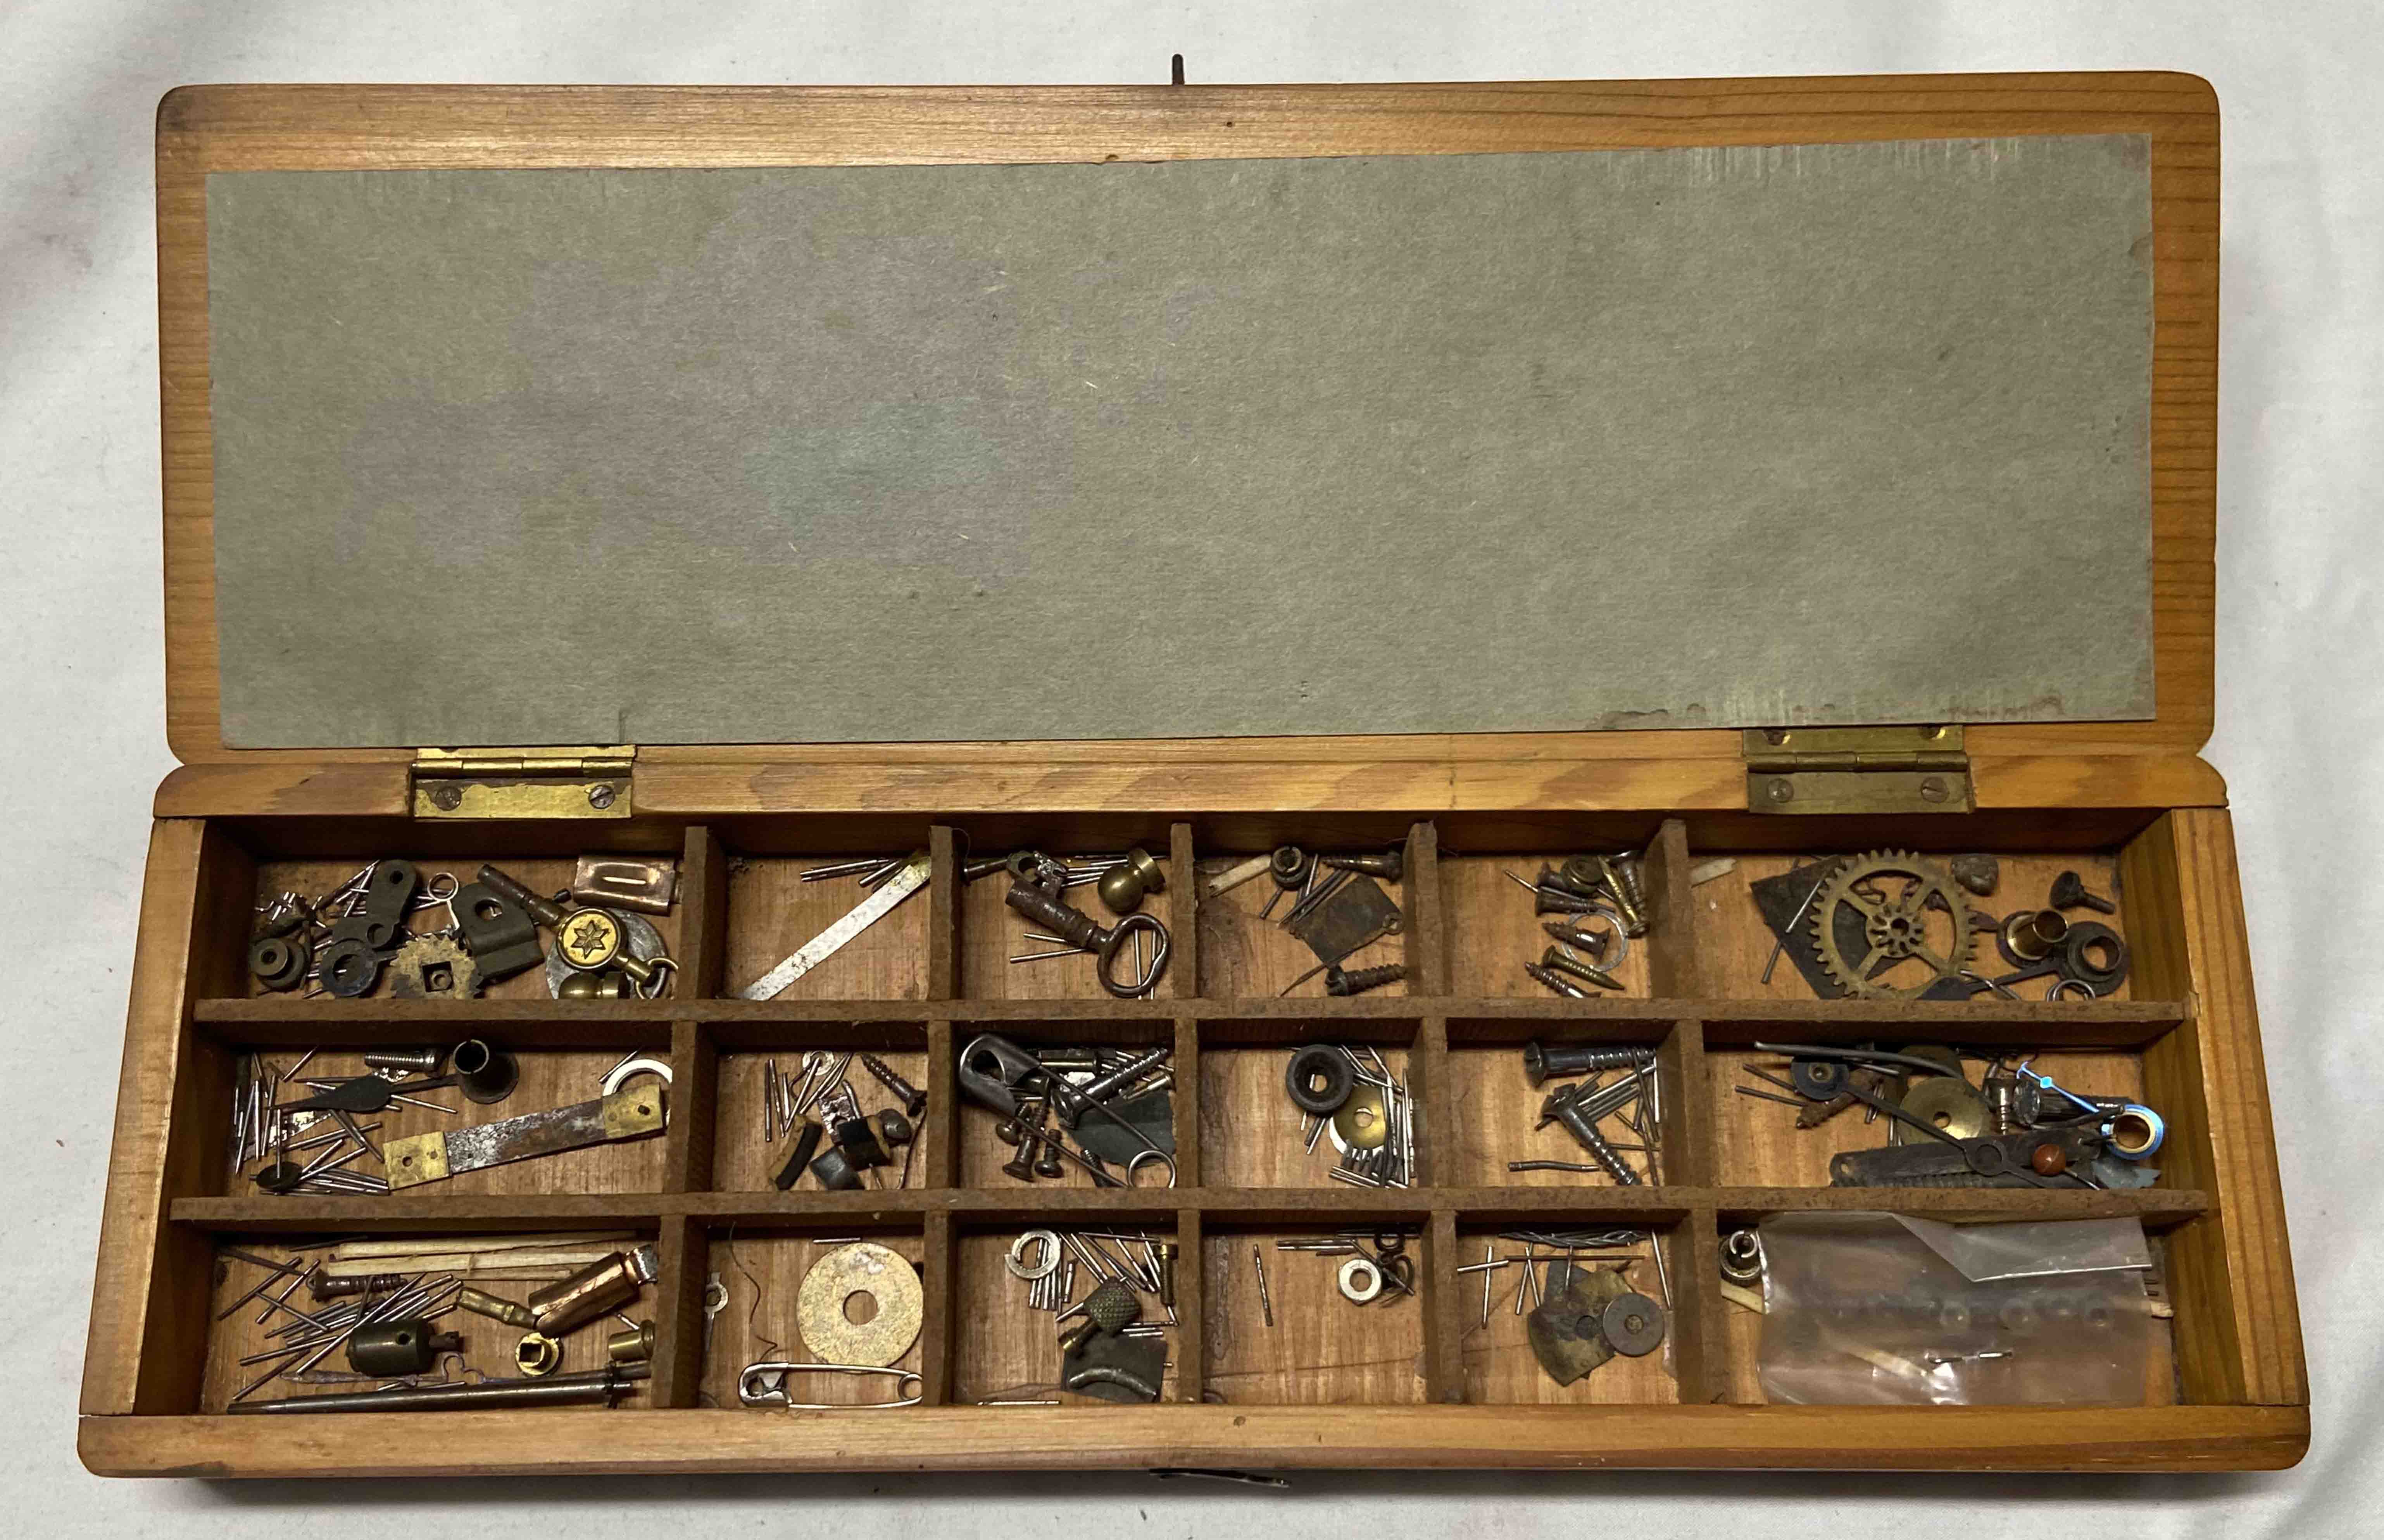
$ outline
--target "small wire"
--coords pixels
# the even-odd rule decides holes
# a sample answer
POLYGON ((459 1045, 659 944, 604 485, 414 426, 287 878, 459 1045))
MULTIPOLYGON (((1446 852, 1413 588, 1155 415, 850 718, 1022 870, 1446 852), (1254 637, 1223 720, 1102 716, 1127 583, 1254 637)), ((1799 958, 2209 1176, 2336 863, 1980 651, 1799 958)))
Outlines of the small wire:
POLYGON ((756 1319, 763 1298, 762 1286, 757 1277, 742 1261, 736 1245, 735 1224, 733 1221, 726 1229, 726 1244, 732 1264, 753 1289, 753 1298, 748 1312, 748 1338, 766 1344, 768 1351, 755 1354, 752 1361, 761 1361, 777 1356, 782 1344, 759 1331, 756 1319))

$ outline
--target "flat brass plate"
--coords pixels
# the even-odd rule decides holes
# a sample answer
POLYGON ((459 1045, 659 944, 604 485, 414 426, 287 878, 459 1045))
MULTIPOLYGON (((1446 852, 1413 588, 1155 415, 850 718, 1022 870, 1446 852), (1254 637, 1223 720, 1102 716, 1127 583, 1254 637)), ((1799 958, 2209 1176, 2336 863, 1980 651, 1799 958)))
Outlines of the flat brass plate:
POLYGON ((923 1317, 923 1288, 916 1271, 909 1261, 884 1245, 858 1241, 831 1250, 815 1260, 805 1275, 799 1293, 798 1322, 806 1347, 817 1360, 870 1367, 889 1367, 903 1356, 917 1339, 923 1317), (865 1292, 876 1301, 876 1312, 868 1322, 856 1323, 844 1313, 848 1298, 865 1292))
POLYGON ((433 1131, 426 1134, 385 1142, 382 1151, 387 1182, 392 1190, 444 1179, 450 1174, 444 1131, 433 1131))

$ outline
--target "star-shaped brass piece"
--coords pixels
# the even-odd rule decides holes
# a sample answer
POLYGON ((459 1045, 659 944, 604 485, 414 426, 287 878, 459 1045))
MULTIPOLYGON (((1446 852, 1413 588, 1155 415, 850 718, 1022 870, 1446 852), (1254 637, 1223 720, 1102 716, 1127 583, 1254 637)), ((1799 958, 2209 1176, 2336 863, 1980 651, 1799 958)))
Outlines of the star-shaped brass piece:
POLYGON ((609 923, 594 915, 585 915, 565 936, 565 948, 575 958, 583 960, 602 955, 610 949, 613 939, 613 928, 609 923))

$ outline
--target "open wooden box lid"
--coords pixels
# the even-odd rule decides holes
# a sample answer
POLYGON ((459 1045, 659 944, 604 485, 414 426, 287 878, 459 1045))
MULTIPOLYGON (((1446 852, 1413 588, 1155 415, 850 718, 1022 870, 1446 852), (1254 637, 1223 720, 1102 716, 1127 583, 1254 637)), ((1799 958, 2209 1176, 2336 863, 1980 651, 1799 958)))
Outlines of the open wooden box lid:
MULTIPOLYGON (((2223 800, 2217 777, 2195 757, 2212 727, 2217 288, 2217 105, 2201 80, 2169 73, 1320 87, 819 89, 233 86, 184 88, 162 103, 157 126, 168 738, 184 767, 169 777, 158 799, 159 813, 411 813, 418 817, 1131 807, 1184 811, 1310 807, 1427 811, 1439 807, 1950 812, 1967 807, 2162 807, 2223 800), (1514 615, 1491 621, 1471 589, 1499 579, 1480 557, 1510 537, 1471 507, 1445 520, 1446 561, 1407 563, 1411 595, 1446 585, 1466 615, 1455 621, 1411 596, 1392 605, 1319 584, 1335 547, 1305 544, 1307 506, 1254 522, 1206 528, 1187 503, 1182 533, 1136 544, 1148 510, 1136 510, 1126 535, 1085 559, 1119 572, 1113 591, 1059 591, 1040 604, 1068 643, 1051 651, 1086 657, 1085 639, 1105 633, 1118 645, 1048 676, 1022 675, 1016 660, 971 628, 966 604, 925 605, 888 617, 885 633, 847 630, 860 660, 788 658, 790 675, 813 666, 868 681, 876 667, 875 706, 868 689, 848 690, 838 721, 898 720, 900 692, 944 657, 958 680, 934 675, 966 721, 965 703, 1004 689, 1022 701, 1066 701, 1058 722, 1081 721, 1080 702, 1129 694, 1138 702, 1187 677, 1206 681, 1157 719, 1223 724, 1302 721, 1274 675, 1284 652, 1314 646, 1329 626, 1348 659, 1372 653, 1374 674, 1358 664, 1331 673, 1333 680, 1430 675, 1421 652, 1399 652, 1476 627, 1487 640, 1450 656, 1459 685, 1480 673, 1489 689, 1434 688, 1410 708, 1404 695, 1379 716, 1408 731, 1367 733, 1373 702, 1360 691, 1329 685, 1313 711, 1349 730, 1328 737, 1269 727, 1247 736, 800 742, 800 729, 766 735, 779 741, 741 742, 739 723, 802 721, 801 701, 759 697, 727 654, 743 645, 751 613, 664 629, 674 647, 638 651, 653 615, 703 609, 725 573, 751 564, 699 564, 656 572, 626 562, 598 588, 585 567, 571 579, 570 609, 580 623, 560 627, 555 606, 537 599, 544 556, 506 553, 497 590, 521 596, 520 615, 494 644, 523 659, 517 692, 458 678, 459 721, 490 722, 518 702, 523 730, 476 734, 434 751, 428 736, 359 728, 355 714, 329 709, 319 743, 303 730, 309 694, 325 703, 383 688, 441 652, 457 633, 457 617, 435 602, 466 580, 486 617, 489 575, 461 565, 462 578, 424 570, 418 560, 438 518, 471 528, 469 506, 448 504, 431 515, 414 510, 407 538, 390 549, 328 550, 318 528, 287 531, 287 564, 260 577, 253 538, 240 550, 250 633, 219 627, 218 474, 232 466, 226 445, 249 457, 236 468, 252 521, 284 507, 318 508, 318 483, 290 447, 307 428, 304 400, 234 391, 232 408, 246 414, 238 425, 217 415, 226 409, 226 356, 248 384, 346 324, 340 306, 380 292, 385 271, 323 285, 319 292, 292 291, 292 274, 391 230, 423 233, 417 266, 469 268, 489 181, 462 185, 419 178, 209 178, 219 173, 1044 165, 1052 190, 1049 223, 1107 218, 1112 234, 1122 202, 1135 219, 1186 219, 1149 233, 1164 260, 1136 264, 1132 250, 1086 255, 1088 265, 1128 285, 1120 304, 1138 297, 1130 290, 1180 259, 1187 271, 1233 259, 1231 243, 1193 251, 1201 230, 1268 230, 1286 188, 1329 211, 1410 225, 1416 206, 1446 207, 1484 184, 1524 237, 1483 242, 1482 312, 1421 343, 1447 364, 1450 393, 1471 404, 1461 429, 1478 450, 1504 415, 1522 425, 1509 446, 1517 461, 1553 437, 1533 429, 1536 377, 1507 398, 1479 399, 1484 368, 1461 342, 1469 334, 1495 342, 1516 309, 1500 293, 1563 294, 1540 316, 1571 323, 1611 300, 1608 315, 1632 347, 1660 341, 1667 320, 1633 319, 1631 284, 1709 255, 1693 213, 1666 227, 1676 245, 1633 256, 1629 231, 1601 251, 1620 254, 1579 292, 1548 287, 1565 269, 1529 236, 1549 227, 1599 230, 1632 209, 1700 204, 1701 182, 1752 204, 1745 189, 1871 186, 1867 195, 1892 216, 1887 284, 1866 272, 1782 325, 1838 326, 1865 307, 1941 304, 1931 282, 1987 283, 2009 268, 1993 251, 1950 279, 1922 262, 1943 214, 1914 213, 1916 196, 1960 198, 1988 188, 2000 213, 1980 216, 1987 236, 2033 206, 2106 259, 2113 221, 2149 216, 2148 233, 2123 249, 2149 314, 2148 391, 2138 373, 2133 410, 2081 429, 2076 440, 2040 458, 2043 441, 1998 438, 2049 407, 2107 394, 2111 374, 2077 340, 2127 336, 2125 310, 2073 315, 2057 304, 2036 317, 2051 336, 2005 349, 2045 274, 2022 273, 1959 321, 1997 342, 1991 369, 1965 376, 1958 360, 1932 376, 1896 378, 1881 387, 1896 402, 1934 390, 1943 453, 1975 471, 2010 454, 2005 481, 1984 517, 1961 490, 1919 487, 1910 522, 1879 526, 1879 487, 1794 512, 1843 552, 1848 570, 1877 571, 1876 550, 1932 540, 1955 542, 1960 560, 1935 559, 1908 569, 1938 578, 1937 592, 1807 592, 1803 607, 1763 609, 1779 600, 1756 569, 1701 597, 1692 590, 1717 542, 1745 535, 1746 528, 1701 528, 1685 516, 1681 540, 1649 544, 1663 527, 1642 508, 1618 545, 1594 508, 1566 547, 1533 558, 1555 578, 1517 597, 1514 615), (1726 702, 1711 711, 1691 703, 1706 698, 1655 703, 1632 692, 1641 673, 1734 686, 1731 671, 1794 668, 1812 654, 1742 658, 1754 609, 1769 640, 1783 636, 1780 615, 1804 615, 1818 634, 1849 639, 1851 667, 1876 655, 1900 665, 1919 652, 1996 678, 1951 728, 1916 703, 1883 723, 1835 703, 1843 699, 1920 702, 1932 698, 1892 681, 1876 697, 1866 680, 1814 677, 1808 689, 1771 689, 1781 710, 1726 702), (2141 524, 2065 552, 2064 491, 2027 473, 2086 462, 2099 444, 2118 463, 2092 473, 2132 498, 2131 518, 2149 518, 2149 578, 2114 614, 2094 609, 2094 586, 2068 582, 2064 563, 2099 572, 2133 540, 2142 551, 2141 524), (1266 569, 1300 567, 1312 604, 1292 603, 1288 628, 1236 641, 1231 609, 1211 615, 1200 572, 1182 570, 1186 553, 1246 542, 1252 528, 1289 542, 1262 553, 1266 569), (555 701, 585 689, 604 702, 602 679, 628 654, 631 674, 677 702, 710 693, 660 741, 543 743, 555 701), (2030 700, 2014 683, 2036 667, 2067 680, 2082 670, 2145 709, 2064 721, 2056 691, 2030 700), (1769 156, 1712 155, 1695 163, 1631 156, 1477 158, 1514 152, 1674 150, 1699 146, 1804 146, 1769 156), (1500 720, 1502 675, 1514 679, 1514 699, 1540 700, 1553 678, 1587 681, 1579 715, 1551 725, 1546 706, 1518 705, 1516 727, 1500 720), (1136 204, 1153 162, 1262 162, 1248 182, 1209 170, 1161 187, 1136 204), (1561 162, 1589 168, 1589 191, 1545 198, 1533 180, 1561 162), (227 712, 226 664, 244 670, 242 699, 279 697, 286 710, 227 712), (2093 177, 2113 171, 2138 181, 2133 207, 2095 202, 2093 177), (1161 663, 1104 672, 1138 640, 1163 639, 1161 663), (1956 141, 1927 155, 1819 147, 1956 141), (1270 178, 1385 176, 1379 185, 1270 181, 1270 178), (2085 147, 2088 180, 2059 180, 2063 157, 2085 147), (2017 591, 2005 581, 1973 584, 1963 574, 2036 574, 2017 591), (1544 614, 1551 596, 1578 596, 1578 612, 1553 620, 1544 614), (1109 176, 1124 199, 1080 186, 1071 177, 1109 176), (341 211, 366 211, 387 224, 361 233, 341 211), (325 626, 325 613, 379 617, 379 623, 325 626), (291 624, 277 632, 267 613, 286 598, 291 624), (1236 680, 1265 699, 1255 712, 1235 694, 1236 680), (1922 161, 1934 181, 1894 180, 1922 161), (2086 646, 2061 633, 2083 615, 2086 646), (1972 390, 1968 411, 1948 418, 1946 406, 1972 390), (217 316, 231 313, 238 327, 211 326, 211 287, 217 316), (2049 168, 2055 180, 2027 192, 2027 179, 2049 168), (1645 729, 1645 720, 1721 723, 1645 729), (1404 183, 1402 166, 1442 174, 1404 183), (2006 527, 2007 505, 2037 511, 2006 527), (1516 644, 1536 626, 1546 648, 1516 644), (2018 154, 2010 141, 2048 141, 2018 154), (1328 157, 1434 157, 1430 162, 1328 157)), ((673 263, 707 260, 691 242, 653 256, 640 277, 605 275, 638 248, 633 219, 622 250, 551 252, 551 266, 637 296, 673 263)), ((1353 304, 1405 279, 1367 261, 1377 246, 1303 251, 1312 271, 1348 268, 1353 304)), ((1279 445, 1236 442, 1248 416, 1198 418, 1206 453, 1264 461, 1279 445)), ((1397 493, 1397 478, 1366 479, 1380 445, 1360 442, 1332 474, 1360 499, 1397 493)), ((1164 445, 1175 405, 1157 396, 1154 410, 1112 449, 1087 441, 1087 459, 1164 445)), ((1210 376, 1298 383, 1298 361, 1232 355, 1209 360, 1210 376)), ((474 301, 423 319, 426 334, 447 339, 404 366, 435 374, 436 347, 470 335, 474 301)), ((836 575, 792 567, 763 577, 788 594, 786 611, 836 587, 836 575)), ((999 477, 944 488, 950 505, 1031 502, 999 477)), ((1702 400, 1730 363, 1707 332, 1672 340, 1721 373, 1684 376, 1702 400)), ((956 183, 978 224, 1000 221, 1009 184, 956 183)), ((1776 375, 1748 420, 1793 408, 1813 381, 1776 375)), ((680 192, 718 203, 721 187, 794 198, 817 186, 678 181, 680 192)), ((413 441, 402 430, 376 441, 385 461, 447 456, 445 441, 413 441)), ((1612 379, 1575 379, 1602 423, 1629 416, 1612 379)), ((1757 242, 1828 205, 1808 202, 1759 217, 1737 238, 1757 242)), ((874 405, 914 386, 906 348, 881 348, 894 384, 863 382, 880 393, 874 405)), ((570 202, 504 184, 538 218, 563 218, 570 202)), ((858 296, 878 306, 868 321, 916 307, 923 295, 858 296)), ((1747 271, 1776 264, 1786 247, 1737 253, 1747 271)), ((1331 424, 1366 416, 1319 418, 1308 442, 1332 444, 1331 424)), ((1906 464, 1923 465, 1942 452, 1935 442, 1906 447, 1906 464)), ((339 394, 339 380, 305 375, 306 395, 339 394)), ((1775 527, 1757 554, 1795 555, 1775 527)), ((491 268, 523 258, 491 237, 491 268)), ((385 723, 420 720, 420 703, 373 718, 385 723)), ((791 410, 764 426, 770 430, 817 419, 791 410)), ((476 441, 487 456, 519 449, 501 437, 476 441)), ((1710 488, 1693 478, 1677 489, 1695 506, 1710 488)), ((849 541, 865 562, 883 529, 849 541)), ((2043 243, 2057 274, 2065 248, 2050 234, 2043 243)), ((2100 271, 2123 291, 2128 272, 2105 261, 2100 271)), ((382 351, 408 349, 412 333, 390 333, 382 351)), ((1149 491, 1149 506, 1166 510, 1175 490, 1149 491)), ((1032 561, 1067 543, 1017 546, 1032 561)), ((1953 244, 1990 245, 1966 224, 1953 244)), ((1830 486, 1826 478, 1794 483, 1798 497, 1830 486)), ((1304 256, 1286 242, 1273 247, 1279 263, 1304 256)), ((1571 471, 1539 467, 1560 489, 1571 471)), ((490 491, 492 501, 521 495, 518 488, 490 491)), ((1396 330, 1410 313, 1380 315, 1396 330)), ((1615 333, 1587 339, 1594 355, 1615 333)), ((617 196, 619 185, 597 185, 596 195, 617 196)))

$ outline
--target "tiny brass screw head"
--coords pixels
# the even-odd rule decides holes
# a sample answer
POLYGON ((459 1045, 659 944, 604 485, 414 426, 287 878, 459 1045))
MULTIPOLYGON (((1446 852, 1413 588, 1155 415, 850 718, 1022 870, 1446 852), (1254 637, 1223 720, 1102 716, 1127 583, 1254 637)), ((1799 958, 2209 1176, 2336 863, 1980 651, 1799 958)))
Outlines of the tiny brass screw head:
POLYGON ((599 810, 606 809, 615 802, 618 794, 617 788, 610 783, 599 783, 589 787, 588 801, 592 807, 599 810))
POLYGON ((1785 777, 1775 777, 1768 783, 1767 794, 1771 801, 1781 803, 1792 801, 1794 793, 1793 784, 1785 777))
POLYGON ((1943 801, 1948 794, 1944 781, 1935 776, 1923 778, 1918 787, 1918 793, 1923 801, 1934 803, 1943 801))
POLYGON ((452 811, 459 807, 463 795, 462 789, 457 785, 448 784, 435 787, 428 792, 428 799, 436 806, 446 811, 452 811))

